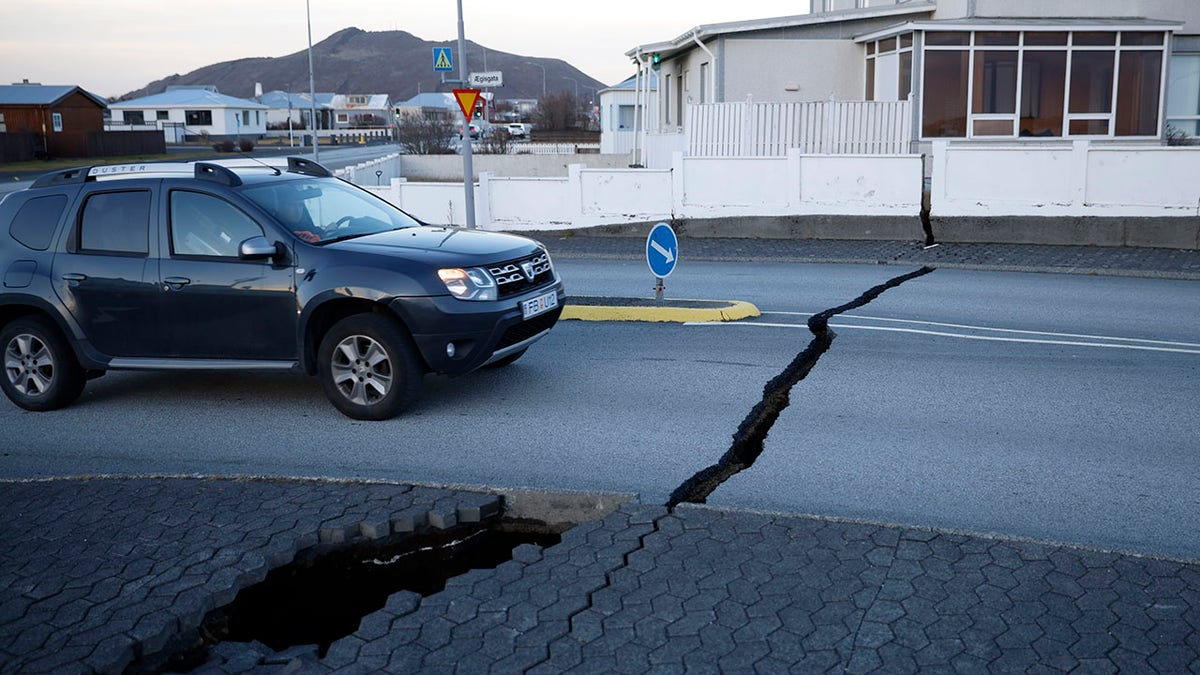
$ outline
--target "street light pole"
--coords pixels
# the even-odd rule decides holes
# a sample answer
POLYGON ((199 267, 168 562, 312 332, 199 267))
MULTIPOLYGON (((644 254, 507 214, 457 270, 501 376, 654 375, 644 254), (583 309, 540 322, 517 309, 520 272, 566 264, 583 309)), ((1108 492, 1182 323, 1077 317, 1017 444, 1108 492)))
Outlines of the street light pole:
POLYGON ((310 91, 310 111, 312 126, 312 153, 314 162, 319 162, 318 138, 317 129, 319 125, 317 124, 315 100, 315 81, 313 69, 313 62, 311 28, 310 0, 306 0, 306 11, 308 34, 308 53, 309 69, 310 91))
MULTIPOLYGON (((461 134, 463 152, 466 226, 470 229, 475 229, 475 214, 472 145, 470 134, 470 124, 474 109, 465 112, 461 134)), ((465 42, 465 34, 462 5, 462 0, 457 0, 458 20, 459 78, 460 86, 466 85, 468 77, 465 42)))
POLYGON ((542 78, 543 82, 542 93, 543 99, 546 94, 546 71, 545 67, 538 64, 531 63, 529 64, 541 69, 543 77, 542 78))

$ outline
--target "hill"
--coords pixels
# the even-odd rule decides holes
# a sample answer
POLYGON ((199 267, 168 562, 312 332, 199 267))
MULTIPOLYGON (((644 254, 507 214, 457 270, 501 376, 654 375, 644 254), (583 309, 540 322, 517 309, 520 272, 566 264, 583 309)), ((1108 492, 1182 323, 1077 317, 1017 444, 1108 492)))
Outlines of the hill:
MULTIPOLYGON (((389 94, 394 102, 402 102, 421 92, 448 91, 452 85, 442 85, 440 75, 432 71, 432 48, 452 47, 456 66, 458 58, 457 42, 429 42, 403 31, 370 32, 351 27, 337 32, 313 46, 315 91, 349 94, 389 94)), ((253 97, 255 83, 261 83, 264 90, 309 91, 307 49, 283 57, 246 58, 209 65, 183 75, 175 74, 118 97, 123 100, 159 93, 171 85, 215 85, 222 94, 246 98, 253 97)), ((498 99, 541 98, 543 91, 543 67, 546 93, 575 92, 577 87, 568 77, 577 81, 580 98, 590 97, 605 85, 559 59, 530 57, 492 50, 467 41, 467 58, 471 71, 503 71, 504 86, 496 90, 498 99)))

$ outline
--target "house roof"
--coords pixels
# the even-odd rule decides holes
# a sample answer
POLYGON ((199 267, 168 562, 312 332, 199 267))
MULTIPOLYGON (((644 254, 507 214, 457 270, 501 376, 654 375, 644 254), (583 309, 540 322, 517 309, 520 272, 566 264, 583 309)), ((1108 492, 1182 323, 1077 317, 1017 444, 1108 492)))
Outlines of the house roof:
MULTIPOLYGON (((601 89, 599 93, 614 91, 631 91, 635 90, 638 84, 638 78, 636 74, 629 77, 625 80, 617 84, 607 88, 601 89)), ((651 89, 656 89, 658 85, 658 73, 651 71, 651 78, 650 85, 651 89)))
MULTIPOLYGON (((313 99, 306 93, 292 93, 279 90, 275 90, 265 93, 256 99, 261 103, 272 109, 289 109, 289 100, 293 109, 309 109, 313 99)), ((320 109, 330 109, 332 100, 336 97, 334 93, 316 93, 316 107, 320 109)))
POLYGON ((0 105, 38 105, 43 106, 52 105, 78 91, 95 102, 101 107, 109 105, 105 99, 73 85, 51 85, 15 84, 0 86, 0 105))
POLYGON ((856 42, 864 42, 914 30, 927 31, 962 31, 983 29, 993 31, 1061 31, 1065 30, 1086 31, 1174 31, 1183 27, 1183 22, 1154 20, 1136 17, 1122 18, 1097 18, 1048 19, 1042 18, 979 18, 907 21, 857 36, 856 42))
POLYGON ((211 88, 201 87, 171 88, 162 93, 112 104, 110 105, 112 109, 193 106, 211 108, 267 109, 267 106, 252 100, 237 98, 220 94, 211 88))
POLYGON ((668 41, 644 44, 627 51, 626 56, 636 60, 641 55, 657 53, 667 58, 675 53, 692 49, 697 39, 701 41, 729 34, 797 27, 894 16, 929 13, 937 9, 936 0, 922 0, 898 5, 890 5, 872 8, 856 9, 711 24, 699 25, 668 41))
POLYGON ((398 107, 441 108, 450 108, 457 109, 458 105, 454 98, 453 94, 444 92, 426 92, 417 95, 399 104, 398 107))

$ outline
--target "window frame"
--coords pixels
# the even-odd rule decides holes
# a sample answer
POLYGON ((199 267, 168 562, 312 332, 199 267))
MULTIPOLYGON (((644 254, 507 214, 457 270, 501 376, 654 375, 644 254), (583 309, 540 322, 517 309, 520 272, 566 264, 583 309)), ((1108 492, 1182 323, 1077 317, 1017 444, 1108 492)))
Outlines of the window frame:
POLYGON ((62 132, 64 128, 63 117, 62 112, 52 112, 51 115, 52 128, 54 132, 62 132))
MULTIPOLYGON (((1068 26, 1055 26, 1044 29, 1024 28, 1000 32, 1015 32, 1019 36, 1015 45, 978 44, 977 34, 999 32, 994 30, 972 30, 956 26, 941 30, 923 29, 926 36, 932 33, 968 33, 967 45, 931 45, 928 39, 924 40, 923 53, 947 51, 967 53, 967 127, 965 136, 946 137, 924 136, 923 107, 918 124, 922 141, 956 138, 967 140, 1014 140, 1024 142, 1042 142, 1046 140, 1095 139, 1146 140, 1162 138, 1164 130, 1168 63, 1171 58, 1169 32, 1160 27, 1148 27, 1142 30, 1130 30, 1126 27, 1096 30, 1074 29, 1068 26), (1020 135, 1020 114, 1024 106, 1023 87, 1025 55, 1030 52, 1066 52, 1066 60, 1063 91, 1063 120, 1059 135, 1048 137, 1029 137, 1020 135), (1159 78, 1157 134, 1153 135, 1116 135, 1121 56, 1129 52, 1160 52, 1162 62, 1159 78), (1015 51, 1017 55, 1016 105, 1014 114, 975 113, 973 109, 976 81, 974 76, 977 53, 985 51, 1015 51), (1111 95, 1108 111, 1102 113, 1090 112, 1074 113, 1070 111, 1071 78, 1075 54, 1086 52, 1113 52, 1111 95), (1013 124, 1013 135, 975 134, 976 122, 990 123, 1011 120, 1013 124), (1027 36, 1042 33, 1067 33, 1066 45, 1027 44, 1027 36), (1075 33, 1093 34, 1099 32, 1113 33, 1113 44, 1076 44, 1075 33), (1102 120, 1107 126, 1107 133, 1070 133, 1072 122, 1088 123, 1102 120), (1159 44, 1125 44, 1124 35, 1158 33, 1164 36, 1159 44)), ((928 83, 922 71, 920 94, 924 102, 928 83)))
POLYGON ((133 258, 149 258, 152 248, 154 211, 155 205, 153 189, 138 187, 131 187, 127 189, 99 190, 86 194, 77 215, 69 241, 68 252, 72 254, 83 255, 94 255, 133 258), (84 248, 83 243, 84 226, 89 204, 92 199, 100 196, 126 193, 143 193, 147 195, 148 202, 147 211, 145 251, 138 252, 104 249, 84 248))
POLYGON ((912 66, 914 62, 915 44, 915 34, 912 30, 905 32, 866 42, 866 60, 864 64, 864 81, 865 95, 864 100, 875 101, 875 84, 880 75, 880 71, 876 59, 893 54, 897 54, 897 92, 903 92, 905 88, 902 77, 904 69, 902 65, 905 53, 909 59, 909 76, 907 86, 908 94, 895 100, 907 100, 913 94, 913 73, 912 66), (885 42, 890 45, 891 49, 884 49, 885 42))
POLYGON ((199 126, 213 126, 213 111, 209 109, 184 110, 185 126, 201 127, 199 126), (207 117, 207 122, 201 121, 207 117), (192 120, 196 117, 196 121, 192 120))

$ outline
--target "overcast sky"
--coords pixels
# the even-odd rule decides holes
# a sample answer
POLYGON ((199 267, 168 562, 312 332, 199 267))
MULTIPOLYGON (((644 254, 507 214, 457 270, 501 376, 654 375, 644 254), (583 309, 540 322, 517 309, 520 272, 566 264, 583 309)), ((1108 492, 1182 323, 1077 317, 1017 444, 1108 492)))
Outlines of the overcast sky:
MULTIPOLYGON (((283 56, 307 48, 305 0, 207 0, 195 3, 176 0, 0 0, 0 85, 23 81, 80 86, 100 96, 115 97, 172 74, 184 74, 205 65, 242 58, 283 56)), ((647 2, 643 0, 605 0, 597 3, 572 0, 462 0, 466 38, 495 50, 530 56, 562 59, 606 84, 615 84, 635 71, 623 53, 638 45, 672 39, 696 25, 806 13, 809 0, 758 0, 742 3, 719 0, 647 2)), ((352 26, 369 31, 403 30, 428 41, 457 39, 456 0, 311 0, 312 42, 316 44, 336 31, 352 26)))

